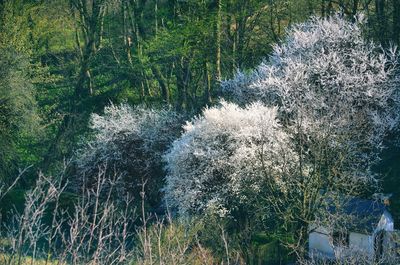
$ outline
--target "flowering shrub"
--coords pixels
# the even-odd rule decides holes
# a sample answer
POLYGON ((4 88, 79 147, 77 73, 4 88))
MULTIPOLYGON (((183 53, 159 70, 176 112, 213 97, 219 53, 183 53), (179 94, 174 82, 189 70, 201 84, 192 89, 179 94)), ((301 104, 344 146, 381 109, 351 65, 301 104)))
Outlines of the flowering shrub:
POLYGON ((181 127, 182 117, 173 111, 167 110, 155 110, 142 107, 131 108, 128 104, 114 105, 112 104, 104 109, 104 115, 93 114, 91 118, 91 128, 93 131, 92 139, 87 142, 78 152, 77 164, 80 177, 83 176, 90 181, 90 177, 98 174, 98 170, 106 164, 109 171, 121 174, 126 185, 122 186, 132 189, 142 184, 143 181, 147 181, 147 185, 148 197, 152 200, 159 198, 158 193, 163 181, 162 180, 164 174, 163 170, 162 155, 167 149, 174 139, 178 137, 181 127))
POLYGON ((276 117, 277 107, 266 107, 259 103, 253 103, 243 109, 235 104, 222 101, 220 107, 206 108, 202 115, 185 124, 183 136, 173 143, 171 150, 166 154, 167 168, 169 173, 165 190, 167 203, 171 206, 178 207, 181 214, 197 211, 211 210, 223 216, 241 205, 250 205, 254 195, 262 189, 262 181, 267 177, 273 179, 278 183, 287 172, 287 168, 293 160, 296 160, 294 153, 290 151, 288 144, 289 140, 287 135, 282 129, 276 117))

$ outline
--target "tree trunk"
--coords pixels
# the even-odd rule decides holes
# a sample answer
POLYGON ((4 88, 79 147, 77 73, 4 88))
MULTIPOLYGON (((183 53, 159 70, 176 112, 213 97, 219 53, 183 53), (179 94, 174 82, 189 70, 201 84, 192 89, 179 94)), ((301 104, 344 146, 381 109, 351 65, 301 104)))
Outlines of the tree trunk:
POLYGON ((377 36, 382 45, 386 45, 386 28, 385 7, 385 0, 375 0, 376 15, 377 19, 378 33, 377 31, 378 36, 377 36))
POLYGON ((230 50, 231 53, 229 57, 232 58, 230 63, 229 64, 230 69, 226 71, 233 75, 234 73, 235 75, 235 61, 234 57, 235 51, 235 43, 234 34, 232 31, 232 24, 234 20, 234 18, 233 20, 231 0, 225 0, 227 13, 226 16, 226 30, 229 42, 229 46, 230 50))
POLYGON ((237 54, 236 62, 239 68, 243 68, 243 64, 245 60, 244 56, 245 38, 245 34, 247 29, 246 24, 247 19, 245 15, 247 10, 247 1, 241 1, 241 3, 238 11, 239 13, 239 18, 237 18, 236 37, 236 56, 237 54))
POLYGON ((211 98, 211 77, 209 69, 209 64, 206 60, 204 63, 204 71, 205 85, 205 89, 204 96, 206 104, 207 104, 211 103, 212 99, 211 98))
POLYGON ((184 90, 185 90, 184 86, 183 75, 182 62, 180 61, 179 60, 176 64, 175 72, 176 80, 177 95, 176 104, 176 110, 179 111, 177 112, 182 111, 183 107, 184 99, 184 90))
POLYGON ((78 29, 76 38, 78 49, 79 47, 81 56, 80 63, 80 68, 74 92, 76 98, 79 101, 89 96, 93 93, 93 83, 90 70, 90 62, 92 58, 96 53, 100 47, 103 33, 103 23, 105 14, 105 10, 102 5, 102 1, 93 1, 92 3, 79 0, 71 0, 71 3, 78 15, 77 24, 79 24, 83 37, 83 48, 80 42, 78 29))
POLYGON ((170 102, 170 98, 169 91, 165 78, 160 70, 157 66, 152 66, 151 68, 154 75, 156 79, 159 84, 163 101, 167 104, 171 103, 170 102))
POLYGON ((328 3, 326 9, 326 16, 330 16, 332 13, 333 6, 332 5, 332 0, 328 0, 328 3))
MULTIPOLYGON (((43 167, 47 169, 51 160, 60 159, 61 152, 59 146, 63 139, 70 138, 75 135, 74 128, 87 109, 87 102, 93 92, 93 81, 91 73, 90 64, 92 59, 96 54, 101 44, 103 31, 103 22, 105 14, 105 10, 103 6, 103 1, 96 1, 70 0, 72 11, 75 17, 77 27, 76 32, 76 44, 79 52, 80 62, 78 74, 69 106, 69 111, 65 115, 59 127, 54 140, 51 145, 44 159, 44 163, 43 167), (80 34, 83 38, 81 42, 80 34)), ((72 151, 67 149, 67 152, 72 151)))
POLYGON ((157 38, 158 32, 158 0, 155 0, 155 10, 154 8, 155 16, 155 35, 157 38))
POLYGON ((222 10, 222 0, 217 0, 217 11, 216 30, 216 76, 215 76, 218 83, 221 79, 221 38, 222 10))
POLYGON ((398 46, 400 43, 400 0, 392 0, 393 6, 393 37, 394 41, 398 46))
POLYGON ((308 0, 307 2, 308 12, 310 16, 313 15, 314 11, 313 5, 313 1, 312 0, 308 0))
POLYGON ((177 94, 176 109, 177 111, 181 111, 184 109, 188 109, 188 93, 187 88, 189 81, 190 70, 188 61, 184 57, 180 58, 176 65, 176 69, 175 73, 176 79, 177 94))
POLYGON ((359 1, 360 0, 353 0, 352 13, 352 18, 353 20, 355 15, 356 16, 358 11, 359 1))

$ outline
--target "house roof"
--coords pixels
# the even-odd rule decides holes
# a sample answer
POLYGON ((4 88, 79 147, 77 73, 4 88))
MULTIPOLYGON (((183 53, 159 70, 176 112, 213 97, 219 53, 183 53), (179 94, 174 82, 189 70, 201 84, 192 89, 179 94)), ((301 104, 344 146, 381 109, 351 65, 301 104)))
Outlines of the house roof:
MULTIPOLYGON (((351 231, 356 232, 367 234, 371 234, 377 227, 380 220, 385 211, 387 210, 384 204, 376 201, 352 197, 348 197, 339 204, 329 203, 327 208, 331 216, 339 214, 342 218, 337 220, 335 226, 339 226, 346 229, 351 231)), ((324 220, 329 222, 329 219, 324 220)), ((329 214, 327 217, 329 218, 329 214)))

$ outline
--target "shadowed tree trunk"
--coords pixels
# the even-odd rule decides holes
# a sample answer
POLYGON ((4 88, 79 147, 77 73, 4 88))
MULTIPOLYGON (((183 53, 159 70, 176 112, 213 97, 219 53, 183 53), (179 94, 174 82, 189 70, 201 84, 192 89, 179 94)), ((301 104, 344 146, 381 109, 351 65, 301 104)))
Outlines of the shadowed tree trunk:
POLYGON ((217 10, 216 29, 216 77, 215 75, 216 79, 217 82, 221 80, 221 43, 222 17, 222 0, 217 0, 217 10))
POLYGON ((377 27, 378 29, 377 36, 382 45, 385 45, 387 40, 386 37, 386 30, 387 28, 385 14, 385 0, 375 0, 375 4, 377 23, 377 27))
POLYGON ((76 133, 77 124, 86 114, 85 110, 90 110, 87 105, 94 89, 90 65, 93 58, 99 49, 101 44, 103 32, 103 25, 106 9, 106 0, 70 0, 71 10, 74 16, 76 25, 76 30, 75 39, 78 52, 79 63, 78 68, 78 73, 73 91, 73 95, 70 99, 68 112, 65 114, 61 123, 57 130, 56 136, 44 158, 44 163, 43 168, 47 169, 51 160, 60 159, 64 152, 68 153, 70 150, 61 151, 60 145, 66 138, 73 138, 76 133))
POLYGON ((205 87, 204 96, 206 104, 208 104, 212 102, 211 95, 211 77, 209 68, 209 64, 206 60, 204 63, 204 69, 205 87))
POLYGON ((93 93, 93 84, 90 66, 91 59, 95 56, 100 46, 103 32, 103 20, 104 20, 106 5, 105 0, 71 0, 72 9, 76 16, 76 22, 78 27, 76 31, 76 40, 79 51, 80 63, 79 70, 74 92, 75 97, 79 100, 84 99, 93 93), (80 34, 83 37, 81 41, 80 34))
POLYGON ((400 0, 392 0, 393 8, 393 38, 396 44, 397 43, 399 46, 400 42, 400 0))
POLYGON ((167 104, 171 103, 170 102, 169 88, 168 88, 166 79, 165 78, 160 69, 156 66, 152 66, 151 68, 154 75, 160 87, 161 94, 163 101, 167 104))
POLYGON ((175 71, 176 81, 177 93, 176 110, 178 111, 182 111, 183 109, 187 109, 189 108, 188 103, 188 87, 190 75, 190 69, 188 60, 185 58, 181 57, 177 63, 176 66, 175 71))

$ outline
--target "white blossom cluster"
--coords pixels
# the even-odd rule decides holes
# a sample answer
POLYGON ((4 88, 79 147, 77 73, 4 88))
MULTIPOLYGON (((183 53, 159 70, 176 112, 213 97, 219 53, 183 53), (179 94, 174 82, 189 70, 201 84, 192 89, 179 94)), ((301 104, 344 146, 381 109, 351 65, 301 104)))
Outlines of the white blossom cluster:
POLYGON ((400 78, 398 67, 398 54, 395 47, 384 49, 380 46, 365 40, 362 36, 362 18, 355 23, 351 23, 337 16, 328 19, 314 18, 307 22, 293 26, 288 32, 285 42, 274 47, 274 51, 268 62, 262 64, 248 75, 240 73, 233 79, 223 83, 223 89, 238 102, 245 103, 261 99, 266 105, 280 105, 280 117, 284 119, 294 133, 305 135, 311 141, 326 141, 330 148, 335 149, 339 148, 348 154, 348 173, 365 180, 374 177, 369 168, 379 160, 379 153, 382 149, 385 136, 398 127, 400 114, 400 96, 399 92, 400 78))
POLYGON ((137 107, 133 108, 127 104, 116 105, 112 104, 104 108, 104 115, 92 114, 91 120, 92 138, 78 151, 77 160, 78 171, 80 175, 84 175, 89 178, 98 174, 99 167, 103 167, 106 163, 109 169, 123 175, 125 180, 130 184, 137 184, 141 179, 154 178, 160 178, 155 182, 162 182, 163 171, 162 156, 172 142, 178 137, 181 130, 182 117, 173 111, 167 110, 157 110, 141 107, 137 107))
POLYGON ((288 146, 289 141, 288 136, 282 129, 276 117, 277 113, 277 107, 267 107, 258 102, 250 104, 244 109, 235 104, 222 101, 220 107, 206 108, 201 116, 187 123, 184 127, 185 132, 180 139, 174 142, 172 147, 165 157, 169 174, 165 189, 167 202, 170 206, 178 208, 181 214, 211 209, 221 215, 225 215, 238 204, 251 200, 244 189, 252 190, 251 194, 262 189, 263 173, 279 181, 284 174, 290 161, 295 160, 295 156, 288 146))
POLYGON ((398 128, 400 109, 400 79, 397 66, 398 59, 395 47, 387 50, 362 38, 362 19, 352 23, 336 16, 331 18, 313 18, 307 22, 290 27, 284 42, 276 45, 270 58, 248 74, 240 72, 231 80, 222 82, 222 87, 228 97, 243 107, 223 101, 221 107, 205 109, 202 116, 188 123, 181 138, 174 142, 173 147, 165 157, 168 163, 167 185, 165 189, 167 202, 184 213, 211 209, 221 214, 228 214, 236 202, 248 201, 250 194, 255 197, 268 181, 274 180, 275 189, 282 194, 289 192, 304 195, 311 184, 315 195, 322 189, 338 185, 344 190, 357 183, 375 181, 375 176, 370 169, 379 159, 379 153, 383 147, 383 142, 388 133, 398 128))

